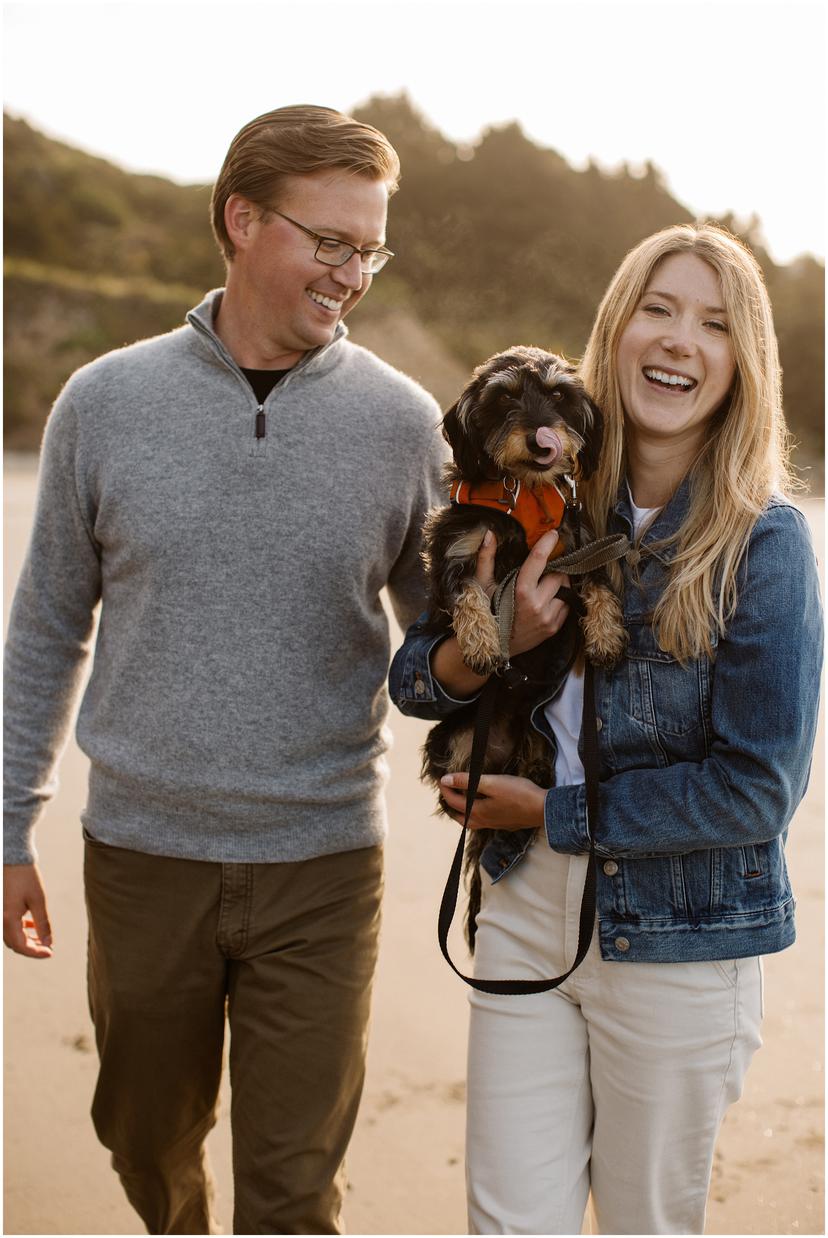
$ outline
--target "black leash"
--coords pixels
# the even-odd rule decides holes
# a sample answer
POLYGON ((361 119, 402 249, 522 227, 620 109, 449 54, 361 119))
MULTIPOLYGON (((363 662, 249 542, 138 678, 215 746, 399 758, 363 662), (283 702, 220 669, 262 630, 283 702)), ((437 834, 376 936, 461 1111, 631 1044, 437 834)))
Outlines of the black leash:
POLYGON ((564 982, 584 960, 592 940, 597 906, 597 861, 595 851, 595 828, 598 817, 598 796, 599 764, 594 687, 594 672, 591 662, 585 660, 583 724, 584 742, 584 765, 587 806, 587 825, 589 837, 589 859, 580 908, 578 945, 575 959, 571 967, 560 976, 546 980, 483 980, 467 976, 456 967, 448 952, 448 935, 455 912, 462 872, 467 829, 483 766, 491 721, 500 692, 509 690, 507 676, 493 675, 484 687, 479 700, 470 764, 465 818, 441 903, 438 920, 438 940, 444 958, 459 977, 476 990, 497 994, 531 994, 551 991, 564 982))
MULTIPOLYGON (((585 780, 589 844, 588 863, 580 909, 578 946, 574 963, 565 973, 552 979, 531 981, 505 980, 482 980, 464 975, 452 961, 448 948, 448 935, 455 911, 461 879, 468 824, 484 764, 491 722, 500 693, 526 681, 526 676, 509 662, 509 646, 515 607, 515 588, 518 569, 513 569, 498 586, 492 600, 492 608, 497 618, 501 651, 501 666, 488 680, 479 697, 471 752, 465 817, 441 903, 438 919, 438 939, 442 955, 457 975, 476 990, 497 994, 530 994, 550 991, 562 984, 583 962, 592 940, 597 906, 597 863, 595 851, 595 832, 598 819, 599 756, 595 704, 594 668, 585 658, 583 723, 585 780)), ((583 575, 622 557, 629 549, 628 539, 622 534, 608 535, 585 546, 581 546, 580 506, 574 498, 571 506, 576 522, 576 550, 550 561, 544 571, 583 575)), ((563 585, 556 594, 577 610, 583 611, 581 600, 575 591, 563 585)))

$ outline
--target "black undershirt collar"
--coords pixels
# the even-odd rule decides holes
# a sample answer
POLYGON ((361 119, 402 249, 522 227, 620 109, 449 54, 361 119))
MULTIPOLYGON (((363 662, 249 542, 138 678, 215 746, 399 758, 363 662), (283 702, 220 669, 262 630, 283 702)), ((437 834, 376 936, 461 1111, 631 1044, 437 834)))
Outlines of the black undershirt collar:
POLYGON ((286 369, 279 370, 273 369, 255 369, 239 367, 252 388, 259 404, 262 405, 272 390, 290 370, 286 369))

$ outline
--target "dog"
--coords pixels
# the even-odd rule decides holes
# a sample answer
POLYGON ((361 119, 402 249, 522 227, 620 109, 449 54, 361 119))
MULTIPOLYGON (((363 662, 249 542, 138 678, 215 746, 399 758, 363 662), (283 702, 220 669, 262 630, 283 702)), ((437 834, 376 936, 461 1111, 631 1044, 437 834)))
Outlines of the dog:
MULTIPOLYGON (((452 502, 429 513, 424 530, 423 557, 430 584, 427 627, 442 633, 449 615, 465 663, 479 674, 489 675, 500 668, 500 639, 489 597, 475 579, 477 553, 488 529, 496 534, 495 583, 522 564, 530 547, 547 528, 558 527, 559 539, 554 558, 577 548, 579 512, 576 483, 590 476, 597 466, 603 435, 603 417, 597 405, 588 397, 573 365, 562 357, 536 348, 515 346, 480 365, 454 405, 445 413, 442 429, 455 457, 445 470, 452 502)), ((511 660, 525 679, 501 693, 491 727, 483 772, 517 774, 548 788, 554 781, 554 764, 547 741, 530 725, 531 710, 543 696, 543 686, 573 664, 581 646, 592 662, 609 667, 620 657, 627 642, 621 607, 603 571, 588 574, 578 586, 582 615, 572 608, 561 633, 511 660)), ((476 710, 474 701, 431 729, 423 749, 422 778, 438 788, 443 774, 469 769, 476 710)), ((466 930, 472 952, 480 893, 479 857, 493 831, 475 830, 466 851, 470 893, 466 930)), ((450 811, 440 794, 438 811, 450 811)))

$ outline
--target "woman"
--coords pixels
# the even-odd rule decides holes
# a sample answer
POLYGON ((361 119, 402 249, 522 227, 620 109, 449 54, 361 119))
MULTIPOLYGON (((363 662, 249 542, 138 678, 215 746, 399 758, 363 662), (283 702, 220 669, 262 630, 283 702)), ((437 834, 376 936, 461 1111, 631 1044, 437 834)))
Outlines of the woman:
MULTIPOLYGON (((581 371, 607 422, 602 466, 585 496, 595 533, 626 532, 634 546, 614 575, 630 639, 626 655, 610 672, 595 671, 601 766, 598 921, 588 958, 557 991, 531 996, 471 994, 467 1154, 470 1228, 477 1233, 579 1233, 590 1188, 601 1233, 701 1233, 717 1129, 760 1042, 762 954, 782 950, 794 940, 793 905, 782 851, 788 823, 806 787, 816 722, 821 641, 818 582, 805 519, 783 495, 788 484, 777 350, 768 298, 758 266, 738 240, 716 227, 681 225, 649 237, 625 258, 600 306, 581 371)), ((469 825, 499 831, 483 853, 483 900, 477 929, 476 974, 487 979, 555 977, 573 961, 588 842, 579 737, 583 696, 583 673, 576 667, 532 716, 556 752, 556 783, 550 790, 516 777, 483 776, 469 825)), ((478 691, 483 680, 463 665, 454 638, 426 636, 414 625, 392 667, 392 696, 405 712, 436 719, 478 691)), ((555 594, 564 577, 540 575, 556 535, 543 537, 520 571, 512 654, 534 646, 560 629, 568 611, 555 594)), ((444 798, 462 821, 467 775, 446 778, 444 798)), ((490 586, 495 546, 490 534, 478 557, 478 580, 490 586)))

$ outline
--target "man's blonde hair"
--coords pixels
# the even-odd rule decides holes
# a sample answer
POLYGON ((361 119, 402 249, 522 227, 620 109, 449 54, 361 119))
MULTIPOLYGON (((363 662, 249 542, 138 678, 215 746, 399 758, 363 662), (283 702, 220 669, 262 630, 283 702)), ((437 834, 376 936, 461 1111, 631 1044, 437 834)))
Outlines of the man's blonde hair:
MULTIPOLYGON (((737 604, 737 573, 755 521, 772 492, 789 490, 794 484, 789 465, 789 438, 782 410, 781 371, 770 303, 760 266, 745 246, 724 228, 709 223, 672 226, 644 240, 626 256, 610 284, 597 313, 580 370, 586 387, 605 415, 605 437, 600 467, 584 491, 597 536, 604 535, 625 472, 624 419, 616 362, 619 339, 632 316, 658 263, 672 254, 691 253, 708 263, 719 275, 736 370, 732 391, 709 423, 706 440, 690 471, 691 501, 684 523, 670 541, 677 548, 667 587, 653 615, 661 647, 682 660, 713 652, 714 636, 723 634, 737 604)), ((620 584, 620 571, 613 571, 616 584, 620 584)))
POLYGON ((224 215, 226 203, 232 194, 238 194, 261 207, 276 204, 285 177, 340 169, 368 179, 384 181, 391 195, 398 186, 400 170, 399 158, 387 138, 378 130, 332 109, 310 105, 297 105, 274 110, 256 118, 243 127, 231 143, 212 193, 211 212, 213 232, 226 261, 234 258, 235 250, 226 229, 224 215))

